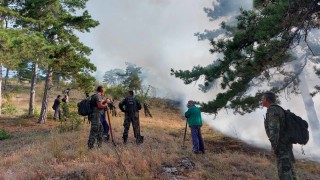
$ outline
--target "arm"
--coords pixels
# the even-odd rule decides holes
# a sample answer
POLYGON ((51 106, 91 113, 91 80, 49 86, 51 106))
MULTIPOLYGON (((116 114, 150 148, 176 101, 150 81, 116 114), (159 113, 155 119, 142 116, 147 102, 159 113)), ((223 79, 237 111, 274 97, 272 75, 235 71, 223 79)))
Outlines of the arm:
POLYGON ((188 118, 191 116, 191 111, 189 107, 188 109, 185 113, 185 117, 188 118))
POLYGON ((270 142, 273 150, 276 151, 278 146, 280 133, 280 115, 274 108, 270 108, 267 115, 266 132, 270 142))
POLYGON ((122 112, 125 112, 124 106, 125 102, 125 99, 124 99, 119 103, 119 107, 122 112))
POLYGON ((136 102, 137 110, 141 110, 141 108, 142 108, 140 103, 136 98, 136 102))

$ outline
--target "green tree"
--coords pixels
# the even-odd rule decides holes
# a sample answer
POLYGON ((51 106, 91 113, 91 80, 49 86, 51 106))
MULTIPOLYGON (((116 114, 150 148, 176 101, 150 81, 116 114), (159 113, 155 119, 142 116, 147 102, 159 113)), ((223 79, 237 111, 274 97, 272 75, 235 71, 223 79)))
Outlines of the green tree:
MULTIPOLYGON (((186 85, 203 77, 204 79, 203 87, 208 87, 212 82, 219 83, 222 90, 214 99, 206 103, 201 104, 202 111, 210 113, 216 113, 222 108, 231 108, 237 113, 244 114, 252 111, 259 106, 259 102, 262 92, 268 90, 279 93, 286 89, 290 92, 297 92, 297 86, 299 83, 299 76, 306 64, 305 58, 299 58, 302 64, 294 71, 289 71, 284 68, 287 63, 295 58, 291 50, 294 47, 305 43, 309 50, 310 54, 314 53, 307 40, 312 31, 320 27, 319 19, 320 9, 319 1, 309 0, 299 1, 301 0, 254 0, 254 10, 242 10, 238 17, 236 26, 232 26, 225 23, 221 25, 225 32, 223 38, 216 38, 211 40, 212 48, 209 52, 224 55, 212 64, 206 67, 196 66, 190 71, 175 70, 171 69, 171 74, 182 79, 186 85), (249 91, 261 85, 266 82, 270 83, 264 89, 256 91, 249 91), (282 78, 280 81, 276 81, 275 76, 280 74, 282 78)), ((319 121, 313 121, 311 126, 313 133, 319 130, 319 121)))
POLYGON ((133 90, 137 93, 137 91, 141 89, 142 85, 141 86, 142 82, 140 76, 142 67, 138 67, 134 64, 126 62, 126 66, 127 66, 124 74, 123 74, 119 76, 123 76, 125 80, 124 79, 123 83, 128 89, 133 90))
POLYGON ((34 22, 21 21, 20 25, 30 28, 31 31, 41 33, 46 40, 50 47, 46 56, 43 60, 44 60, 47 71, 46 81, 44 91, 40 116, 38 122, 41 123, 45 123, 48 106, 48 99, 49 91, 52 87, 52 77, 54 72, 59 73, 66 78, 74 78, 79 73, 85 73, 95 71, 95 66, 91 63, 87 57, 91 53, 91 49, 80 42, 78 37, 75 35, 75 31, 85 32, 89 32, 90 28, 97 26, 98 22, 93 20, 87 11, 79 12, 84 9, 86 4, 87 0, 72 0, 68 1, 50 0, 30 0, 22 3, 21 14, 34 20, 34 22))
POLYGON ((115 68, 117 69, 112 69, 108 71, 106 71, 103 77, 103 82, 109 83, 107 84, 111 86, 116 86, 124 82, 124 76, 121 75, 125 73, 124 70, 120 69, 115 68))
POLYGON ((229 107, 239 113, 246 112, 250 112, 259 105, 259 99, 262 92, 258 92, 253 95, 247 95, 247 90, 253 85, 252 81, 258 78, 263 81, 270 80, 271 74, 270 68, 278 68, 278 72, 286 76, 284 86, 274 87, 270 89, 275 92, 279 92, 297 80, 293 78, 292 74, 286 73, 280 67, 292 59, 289 51, 292 46, 297 44, 301 38, 306 37, 312 28, 318 28, 319 24, 315 17, 318 17, 319 7, 316 1, 309 0, 301 2, 296 6, 290 5, 288 1, 260 1, 256 0, 254 6, 262 8, 247 11, 243 10, 237 18, 238 22, 235 29, 222 22, 222 27, 226 32, 223 38, 216 40, 211 40, 212 48, 210 53, 222 53, 223 57, 218 59, 212 64, 206 67, 196 66, 190 71, 176 70, 171 69, 171 74, 183 80, 187 84, 204 77, 204 86, 206 87, 215 81, 220 81, 220 86, 225 92, 219 93, 215 99, 206 103, 201 104, 203 112, 215 113, 222 108, 229 107))
MULTIPOLYGON (((16 11, 15 4, 18 2, 14 0, 4 0, 0 1, 0 73, 0 114, 1 116, 2 94, 2 68, 3 66, 7 67, 7 71, 8 73, 8 69, 13 69, 17 63, 18 59, 19 60, 18 56, 19 52, 17 44, 19 43, 19 40, 18 40, 21 36, 22 31, 23 30, 10 28, 9 25, 12 24, 14 25, 16 20, 20 18, 21 18, 17 12, 16 11)), ((5 86, 3 87, 6 87, 7 77, 6 75, 5 86)))

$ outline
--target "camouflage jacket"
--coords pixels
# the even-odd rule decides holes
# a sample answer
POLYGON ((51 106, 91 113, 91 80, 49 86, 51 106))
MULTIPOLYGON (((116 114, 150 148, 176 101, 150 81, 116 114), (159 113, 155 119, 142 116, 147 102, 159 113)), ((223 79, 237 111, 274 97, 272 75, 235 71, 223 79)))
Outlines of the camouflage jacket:
POLYGON ((269 108, 267 110, 266 117, 264 122, 265 130, 270 142, 271 142, 271 145, 274 150, 277 150, 278 148, 279 143, 282 142, 281 139, 283 133, 283 129, 285 121, 285 114, 282 108, 273 104, 271 104, 269 108))

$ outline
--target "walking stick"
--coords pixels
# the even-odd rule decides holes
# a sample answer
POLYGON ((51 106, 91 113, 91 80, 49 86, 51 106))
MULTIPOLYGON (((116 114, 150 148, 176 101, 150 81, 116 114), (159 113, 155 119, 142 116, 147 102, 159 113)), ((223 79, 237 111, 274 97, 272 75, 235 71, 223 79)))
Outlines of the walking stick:
POLYGON ((115 144, 113 135, 111 122, 109 113, 108 108, 106 109, 108 121, 109 125, 110 133, 112 141, 112 142, 114 145, 115 146, 117 145, 115 144))
POLYGON ((184 134, 183 143, 182 147, 185 148, 185 142, 187 129, 187 119, 186 122, 184 134))

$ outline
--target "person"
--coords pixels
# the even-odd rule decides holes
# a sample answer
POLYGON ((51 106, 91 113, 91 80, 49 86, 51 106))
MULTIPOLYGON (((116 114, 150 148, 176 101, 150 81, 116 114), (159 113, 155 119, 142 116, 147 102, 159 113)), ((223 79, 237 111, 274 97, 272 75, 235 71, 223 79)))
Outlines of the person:
POLYGON ((61 117, 61 112, 60 108, 61 98, 60 100, 61 96, 62 95, 57 95, 57 97, 54 101, 54 103, 52 107, 55 112, 54 113, 54 120, 56 121, 58 115, 60 121, 61 117))
POLYGON ((90 133, 88 141, 88 148, 91 149, 94 147, 95 140, 97 139, 97 143, 98 147, 101 147, 102 141, 102 125, 100 120, 101 116, 102 113, 103 115, 104 108, 108 107, 107 106, 107 103, 104 101, 103 100, 101 96, 102 96, 103 92, 103 88, 102 86, 98 86, 96 90, 96 94, 94 94, 91 98, 91 105, 93 109, 93 112, 89 115, 89 119, 91 122, 91 126, 90 133))
POLYGON ((144 109, 145 117, 146 117, 150 116, 152 119, 152 116, 149 110, 149 106, 145 101, 143 105, 144 109))
POLYGON ((141 105, 138 100, 134 97, 134 93, 131 89, 128 93, 127 97, 120 102, 119 105, 120 110, 125 113, 124 123, 123 124, 124 128, 123 135, 123 143, 125 144, 127 143, 128 133, 130 127, 130 123, 132 123, 133 128, 134 132, 134 137, 136 138, 136 142, 137 144, 141 144, 143 142, 141 142, 139 122, 139 110, 141 110, 141 105))
POLYGON ((108 105, 108 107, 110 111, 111 116, 115 115, 114 114, 114 109, 113 100, 112 99, 108 99, 108 103, 107 101, 108 105))
MULTIPOLYGON (((103 137, 105 141, 108 141, 110 136, 109 135, 109 127, 106 117, 106 111, 109 109, 105 108, 103 110, 103 114, 101 114, 100 119, 103 129, 103 137)), ((106 101, 108 104, 108 97, 106 101)), ((103 94, 102 97, 103 99, 103 94)))
MULTIPOLYGON (((89 114, 88 116, 84 116, 84 120, 83 120, 85 123, 86 119, 87 117, 88 122, 87 120, 87 124, 90 124, 89 118, 89 114)), ((85 96, 87 96, 84 98, 89 98, 90 96, 89 92, 85 92, 85 96)))
POLYGON ((281 107, 276 105, 276 95, 272 92, 265 92, 261 99, 263 106, 267 108, 266 117, 264 121, 265 130, 271 144, 271 150, 273 155, 275 155, 277 160, 278 176, 280 180, 286 179, 296 179, 296 177, 294 169, 293 164, 295 160, 292 149, 292 145, 282 134, 284 133, 285 113, 281 107))
POLYGON ((69 116, 69 107, 68 109, 69 96, 67 95, 65 95, 63 99, 62 97, 62 109, 63 113, 61 114, 63 114, 63 118, 66 120, 69 116))
POLYGON ((188 124, 191 130, 191 134, 193 145, 193 153, 197 154, 201 153, 205 153, 204 141, 203 140, 201 132, 202 120, 201 113, 200 109, 196 106, 195 105, 195 101, 189 100, 187 104, 188 109, 185 113, 185 116, 187 119, 188 124))

